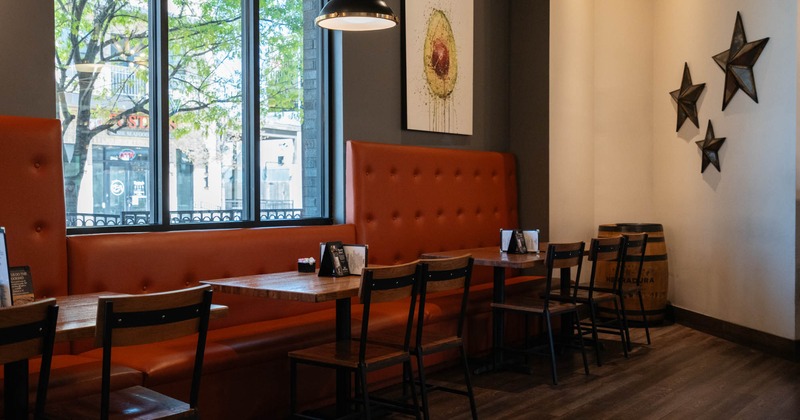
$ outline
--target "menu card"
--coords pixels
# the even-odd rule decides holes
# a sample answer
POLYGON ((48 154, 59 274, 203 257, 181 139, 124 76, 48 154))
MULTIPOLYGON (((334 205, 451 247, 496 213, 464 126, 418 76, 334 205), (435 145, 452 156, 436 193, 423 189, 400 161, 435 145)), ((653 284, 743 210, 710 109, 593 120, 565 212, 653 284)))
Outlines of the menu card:
POLYGON ((333 242, 325 242, 320 244, 321 261, 320 264, 319 276, 326 277, 337 277, 351 275, 360 275, 363 269, 367 264, 367 260, 368 246, 364 244, 344 244, 338 241, 333 242))
POLYGON ((18 267, 11 267, 9 271, 10 273, 10 286, 12 303, 15 306, 34 302, 34 296, 32 279, 29 266, 22 266, 18 267))
POLYGON ((525 253, 532 252, 539 253, 539 230, 501 229, 501 251, 503 252, 524 254, 525 253))

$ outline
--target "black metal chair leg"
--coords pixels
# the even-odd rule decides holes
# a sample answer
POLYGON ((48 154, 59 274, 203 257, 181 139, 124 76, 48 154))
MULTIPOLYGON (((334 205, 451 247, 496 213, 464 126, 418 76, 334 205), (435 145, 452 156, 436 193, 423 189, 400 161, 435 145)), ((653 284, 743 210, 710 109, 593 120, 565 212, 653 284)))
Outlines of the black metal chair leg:
POLYGON ((628 341, 627 343, 625 329, 622 320, 622 314, 620 310, 619 305, 616 298, 613 303, 616 312, 618 329, 622 345, 625 359, 629 357, 628 341))
MULTIPOLYGON (((422 415, 425 420, 430 419, 430 413, 428 410, 428 392, 425 380, 425 362, 422 357, 422 353, 421 351, 417 353, 417 373, 419 376, 419 387, 420 397, 422 400, 422 415)), ((417 400, 416 388, 412 382, 411 387, 411 394, 416 410, 414 414, 419 418, 419 405, 417 400)), ((408 371, 411 375, 411 364, 408 364, 408 371)))
POLYGON ((367 389, 367 380, 366 369, 362 367, 358 369, 358 374, 359 378, 358 380, 360 384, 363 408, 363 414, 365 419, 370 420, 371 418, 371 410, 368 392, 367 389))
POLYGON ((578 331, 578 344, 580 348, 582 356, 585 372, 586 375, 589 375, 588 361, 585 348, 583 341, 583 334, 582 329, 580 325, 580 318, 577 312, 574 312, 574 320, 576 327, 578 331))
POLYGON ((462 344, 460 349, 463 366, 464 370, 465 382, 467 388, 467 392, 468 396, 473 420, 477 420, 478 416, 477 411, 471 379, 466 351, 462 344))
MULTIPOLYGON (((592 301, 589 306, 590 306, 590 316, 591 324, 592 332, 591 330, 593 343, 595 349, 596 357, 596 362, 598 367, 602 366, 602 363, 600 351, 599 339, 597 330, 596 304, 592 301)), ((581 339, 581 345, 583 342, 582 337, 581 339)))
POLYGON ((297 411, 296 412, 297 396, 297 364, 294 359, 290 359, 290 417, 293 417, 297 411))
POLYGON ((622 322, 625 333, 625 340, 627 344, 628 350, 631 351, 632 349, 632 343, 630 335, 629 325, 628 324, 626 310, 624 302, 624 299, 621 295, 619 301, 620 307, 620 311, 622 315, 622 322))
POLYGON ((641 312, 646 334, 647 344, 650 345, 651 341, 649 329, 649 325, 645 311, 642 294, 641 295, 641 290, 638 290, 638 296, 640 304, 641 312))
POLYGON ((551 368, 553 384, 556 385, 558 384, 557 375, 557 369, 555 353, 553 336, 551 320, 550 314, 546 311, 544 314, 548 337, 548 343, 550 352, 551 364, 551 368))

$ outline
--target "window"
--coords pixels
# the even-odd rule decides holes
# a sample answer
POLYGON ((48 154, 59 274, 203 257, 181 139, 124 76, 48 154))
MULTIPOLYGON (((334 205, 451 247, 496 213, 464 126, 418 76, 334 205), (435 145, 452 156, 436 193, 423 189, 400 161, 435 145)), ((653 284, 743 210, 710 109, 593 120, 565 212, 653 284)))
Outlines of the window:
POLYGON ((64 145, 64 179, 67 226, 71 228, 136 225, 162 226, 217 223, 303 223, 304 219, 327 219, 324 114, 323 93, 324 85, 323 33, 312 24, 320 4, 304 8, 304 0, 259 0, 257 5, 248 0, 55 0, 55 21, 57 113, 62 122, 64 145))

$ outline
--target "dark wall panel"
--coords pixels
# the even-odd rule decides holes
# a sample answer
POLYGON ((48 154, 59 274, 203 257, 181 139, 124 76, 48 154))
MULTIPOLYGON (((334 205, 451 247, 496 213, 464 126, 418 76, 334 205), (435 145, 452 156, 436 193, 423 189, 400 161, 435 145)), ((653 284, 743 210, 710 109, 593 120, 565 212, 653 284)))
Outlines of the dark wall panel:
POLYGON ((511 33, 510 40, 510 74, 511 86, 509 98, 510 120, 510 151, 516 155, 519 169, 519 184, 520 226, 526 228, 541 228, 542 239, 547 240, 549 225, 549 35, 549 1, 545 0, 511 1, 510 20, 511 33))
MULTIPOLYGON (((403 69, 404 55, 402 29, 398 28, 375 32, 347 33, 343 34, 343 127, 345 140, 352 139, 397 144, 458 147, 466 149, 507 151, 509 147, 509 47, 509 3, 505 1, 487 1, 475 0, 473 136, 467 136, 403 130, 403 69)), ((386 2, 404 20, 403 1, 391 0, 386 2)))
POLYGON ((0 64, 0 115, 8 115, 51 118, 55 118, 54 38, 54 20, 53 3, 40 0, 3 0, 0 4, 0 64))

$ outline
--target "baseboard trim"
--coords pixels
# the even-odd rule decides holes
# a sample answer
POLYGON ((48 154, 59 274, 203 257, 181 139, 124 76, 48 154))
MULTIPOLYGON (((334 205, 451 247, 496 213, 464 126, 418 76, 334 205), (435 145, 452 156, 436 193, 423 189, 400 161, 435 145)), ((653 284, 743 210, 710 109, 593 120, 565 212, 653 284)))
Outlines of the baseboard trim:
POLYGON ((667 317, 672 318, 675 322, 708 334, 712 335, 779 357, 796 362, 800 362, 800 340, 793 340, 776 336, 771 334, 738 325, 681 308, 670 305, 667 309, 667 317))

